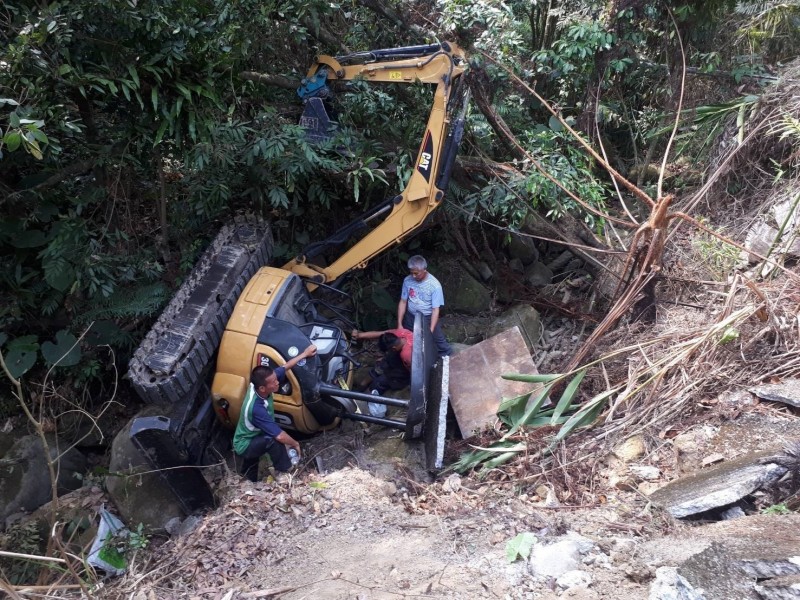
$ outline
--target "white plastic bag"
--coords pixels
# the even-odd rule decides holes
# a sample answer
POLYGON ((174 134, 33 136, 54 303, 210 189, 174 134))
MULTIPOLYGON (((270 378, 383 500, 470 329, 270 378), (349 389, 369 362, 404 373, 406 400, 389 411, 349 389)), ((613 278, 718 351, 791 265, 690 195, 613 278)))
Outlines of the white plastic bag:
POLYGON ((120 540, 128 537, 129 531, 119 519, 102 507, 100 511, 100 520, 97 534, 89 551, 88 561, 93 567, 102 569, 108 574, 118 576, 124 574, 127 567, 127 562, 123 553, 118 547, 120 540))

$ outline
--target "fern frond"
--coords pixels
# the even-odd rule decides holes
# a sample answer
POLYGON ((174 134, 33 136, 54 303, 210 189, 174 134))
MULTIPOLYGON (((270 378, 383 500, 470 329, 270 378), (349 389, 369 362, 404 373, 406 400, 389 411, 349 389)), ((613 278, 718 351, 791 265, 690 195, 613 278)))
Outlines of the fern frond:
POLYGON ((114 293, 103 301, 96 304, 94 308, 80 315, 76 320, 82 324, 97 320, 109 319, 114 320, 156 315, 160 311, 170 298, 170 292, 163 283, 158 282, 133 289, 129 288, 117 287, 114 293))

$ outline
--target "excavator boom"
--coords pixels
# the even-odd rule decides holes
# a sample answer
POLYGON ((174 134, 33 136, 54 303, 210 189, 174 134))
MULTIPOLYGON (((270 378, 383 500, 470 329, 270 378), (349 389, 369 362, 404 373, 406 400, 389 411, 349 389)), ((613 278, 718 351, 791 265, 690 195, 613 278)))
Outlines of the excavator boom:
POLYGON ((329 95, 328 82, 362 79, 372 82, 409 84, 417 82, 435 85, 434 96, 424 135, 417 153, 414 171, 402 192, 379 205, 338 231, 327 240, 313 244, 282 267, 308 280, 310 290, 318 284, 332 282, 354 268, 364 268, 370 260, 391 246, 400 243, 420 227, 444 198, 456 152, 462 136, 469 95, 466 85, 460 83, 467 66, 464 52, 452 42, 432 45, 368 51, 339 57, 320 56, 309 71, 298 93, 307 102, 315 102, 315 111, 321 107, 321 99, 329 95), (371 228, 365 236, 326 268, 312 264, 310 260, 330 246, 345 243, 356 231, 371 228))

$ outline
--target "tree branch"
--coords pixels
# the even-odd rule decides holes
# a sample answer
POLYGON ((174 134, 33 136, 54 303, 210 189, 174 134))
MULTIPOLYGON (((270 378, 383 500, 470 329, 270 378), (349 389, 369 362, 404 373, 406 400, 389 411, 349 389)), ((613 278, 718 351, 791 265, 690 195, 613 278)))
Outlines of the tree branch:
POLYGON ((273 75, 265 74, 249 71, 244 71, 239 74, 242 79, 254 81, 281 88, 294 91, 300 86, 300 81, 296 79, 292 79, 281 75, 273 75))

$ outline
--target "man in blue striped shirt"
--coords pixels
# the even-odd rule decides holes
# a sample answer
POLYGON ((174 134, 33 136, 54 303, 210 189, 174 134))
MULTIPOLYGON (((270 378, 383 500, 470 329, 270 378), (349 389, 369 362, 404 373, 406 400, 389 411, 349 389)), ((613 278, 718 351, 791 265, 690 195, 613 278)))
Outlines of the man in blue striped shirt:
POLYGON ((444 305, 444 299, 442 287, 439 281, 427 271, 427 261, 421 255, 416 255, 409 258, 407 263, 410 274, 404 280, 400 300, 398 306, 398 328, 404 328, 413 331, 415 315, 421 313, 429 323, 430 328, 439 356, 450 356, 452 350, 439 324, 440 307, 444 305))

